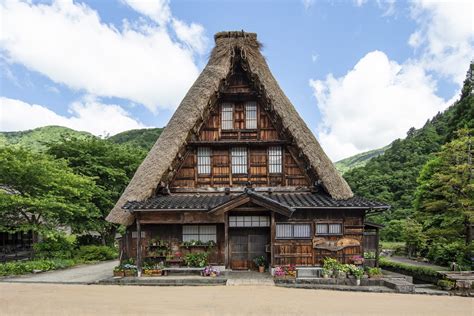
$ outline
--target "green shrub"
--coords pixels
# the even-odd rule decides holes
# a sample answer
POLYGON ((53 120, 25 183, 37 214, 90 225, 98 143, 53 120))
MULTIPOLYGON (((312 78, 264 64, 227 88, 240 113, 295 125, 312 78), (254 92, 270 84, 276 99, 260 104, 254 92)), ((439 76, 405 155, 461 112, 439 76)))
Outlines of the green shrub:
POLYGON ((441 278, 440 274, 435 270, 433 268, 416 266, 403 263, 395 262, 391 261, 385 257, 381 257, 379 260, 379 266, 384 269, 404 274, 412 276, 416 279, 421 280, 426 282, 435 283, 441 278))
POLYGON ((455 286, 455 282, 450 280, 447 280, 443 279, 438 281, 437 285, 443 289, 450 290, 454 288, 455 286))
POLYGON ((43 240, 33 246, 34 248, 36 257, 41 258, 56 258, 69 259, 73 257, 73 253, 76 248, 76 239, 75 235, 67 235, 60 233, 53 233, 43 236, 43 240))
POLYGON ((81 246, 77 251, 75 257, 77 259, 85 262, 94 261, 98 261, 111 260, 117 258, 118 254, 116 249, 106 246, 87 245, 89 246, 81 246))
POLYGON ((462 241, 447 242, 442 240, 434 243, 430 246, 427 256, 431 261, 437 264, 445 266, 449 266, 453 262, 455 262, 462 266, 470 265, 469 264, 468 256, 469 250, 465 243, 462 241))
POLYGON ((189 253, 184 256, 184 261, 188 267, 204 267, 208 265, 208 254, 207 252, 203 252, 201 253, 189 253))
POLYGON ((382 272, 381 268, 373 267, 372 268, 368 268, 367 270, 367 274, 372 278, 373 277, 381 276, 383 275, 382 272))
POLYGON ((20 275, 22 274, 31 273, 35 271, 46 271, 65 268, 74 265, 76 261, 69 259, 47 259, 45 260, 35 260, 27 261, 9 262, 0 264, 0 276, 20 275))

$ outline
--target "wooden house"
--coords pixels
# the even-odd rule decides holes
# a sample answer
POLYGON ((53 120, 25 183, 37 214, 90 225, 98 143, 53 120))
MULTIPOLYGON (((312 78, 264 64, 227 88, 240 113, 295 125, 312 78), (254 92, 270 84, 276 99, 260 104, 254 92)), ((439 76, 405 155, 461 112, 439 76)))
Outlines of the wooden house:
POLYGON ((351 189, 335 168, 312 133, 278 85, 260 51, 256 33, 222 32, 215 35, 216 45, 211 54, 209 62, 186 95, 161 135, 143 162, 106 220, 128 226, 122 250, 125 257, 136 257, 139 265, 145 258, 166 257, 171 261, 170 255, 159 251, 158 239, 167 243, 171 253, 193 251, 189 245, 195 240, 200 244, 215 244, 210 250, 210 263, 233 269, 253 269, 252 258, 265 255, 271 266, 292 264, 299 265, 319 265, 324 257, 333 257, 348 263, 354 255, 363 255, 365 217, 367 213, 387 209, 387 205, 353 196, 351 189))

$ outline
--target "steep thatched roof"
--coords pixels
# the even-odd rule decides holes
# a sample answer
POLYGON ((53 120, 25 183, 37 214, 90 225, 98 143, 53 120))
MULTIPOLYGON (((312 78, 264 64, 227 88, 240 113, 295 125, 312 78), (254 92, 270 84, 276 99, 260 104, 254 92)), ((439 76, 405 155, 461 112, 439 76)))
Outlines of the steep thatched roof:
POLYGON ((161 135, 139 167, 131 181, 106 219, 111 222, 127 225, 133 223, 134 218, 128 211, 122 208, 127 201, 137 201, 146 199, 152 196, 159 183, 166 181, 169 169, 192 135, 197 131, 208 114, 220 85, 228 76, 232 68, 232 61, 236 52, 247 63, 249 74, 259 82, 260 92, 264 94, 268 104, 279 117, 283 129, 291 135, 294 143, 299 149, 310 166, 320 179, 325 190, 335 199, 348 199, 354 195, 347 183, 337 171, 310 130, 279 86, 260 51, 260 46, 255 33, 233 32, 220 32, 215 35, 216 45, 211 54, 210 60, 184 98, 161 135))

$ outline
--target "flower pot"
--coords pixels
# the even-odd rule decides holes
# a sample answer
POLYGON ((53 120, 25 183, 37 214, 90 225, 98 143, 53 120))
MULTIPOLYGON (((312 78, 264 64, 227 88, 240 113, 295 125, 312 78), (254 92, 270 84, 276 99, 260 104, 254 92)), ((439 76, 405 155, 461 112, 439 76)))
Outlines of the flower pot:
POLYGON ((361 279, 357 278, 359 279, 356 279, 356 285, 359 286, 360 286, 361 282, 361 279))
POLYGON ((125 275, 124 271, 115 271, 113 272, 114 276, 115 277, 124 277, 125 275))
POLYGON ((265 266, 259 266, 258 268, 260 273, 264 273, 265 271, 265 266))

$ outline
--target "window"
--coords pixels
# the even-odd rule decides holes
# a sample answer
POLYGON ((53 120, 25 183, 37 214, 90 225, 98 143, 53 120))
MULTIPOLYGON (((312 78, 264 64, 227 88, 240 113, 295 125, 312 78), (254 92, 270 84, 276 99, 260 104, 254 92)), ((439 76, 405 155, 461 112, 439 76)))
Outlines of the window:
POLYGON ((246 125, 246 129, 256 129, 257 127, 257 107, 256 102, 252 101, 253 102, 247 102, 245 105, 245 113, 246 125))
POLYGON ((182 225, 182 238, 183 242, 195 240, 196 241, 206 242, 211 241, 217 242, 216 235, 216 225, 182 225))
POLYGON ((270 225, 270 220, 268 216, 229 216, 229 227, 269 227, 270 225))
POLYGON ((232 167, 232 174, 243 174, 247 173, 247 148, 243 147, 236 147, 231 149, 231 155, 232 161, 231 159, 232 167))
POLYGON ((290 239, 307 238, 305 239, 311 238, 311 224, 307 223, 302 223, 304 224, 276 224, 276 238, 279 239, 290 239))
POLYGON ((197 152, 197 164, 198 174, 210 174, 211 172, 211 149, 208 147, 198 147, 197 152))
POLYGON ((273 146, 268 148, 268 159, 269 173, 281 173, 282 171, 282 148, 279 146, 273 146))
POLYGON ((316 226, 316 234, 319 235, 341 235, 342 233, 342 224, 338 223, 330 223, 332 224, 326 223, 317 223, 316 226))
POLYGON ((234 107, 232 103, 223 103, 222 106, 222 111, 221 115, 222 123, 222 129, 224 130, 228 130, 233 129, 233 115, 234 107))

